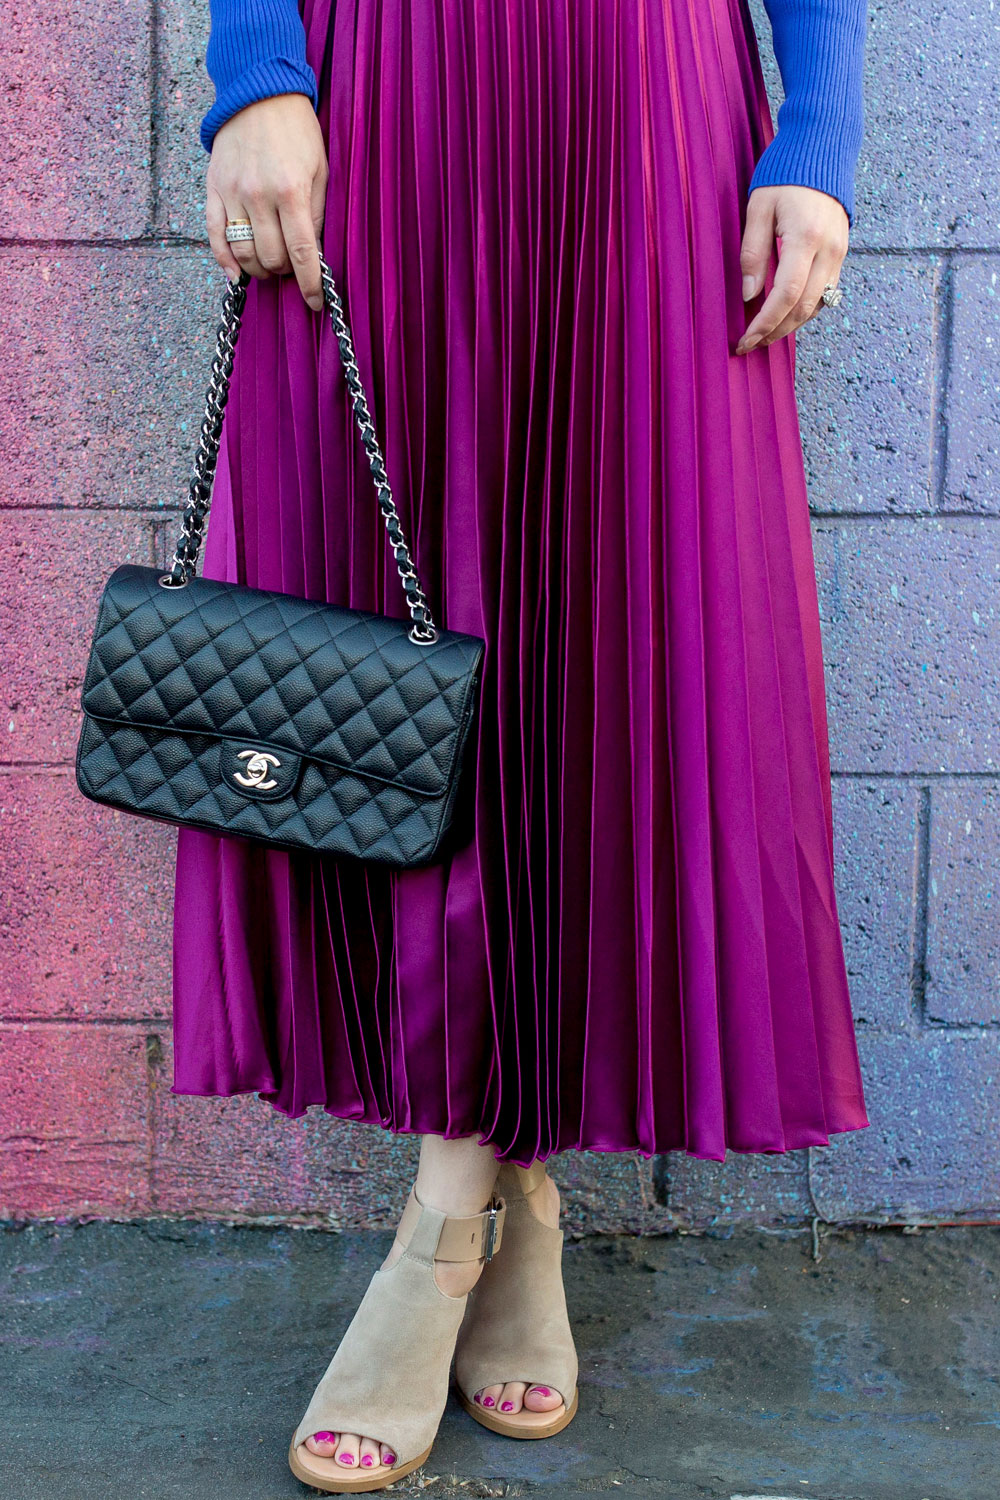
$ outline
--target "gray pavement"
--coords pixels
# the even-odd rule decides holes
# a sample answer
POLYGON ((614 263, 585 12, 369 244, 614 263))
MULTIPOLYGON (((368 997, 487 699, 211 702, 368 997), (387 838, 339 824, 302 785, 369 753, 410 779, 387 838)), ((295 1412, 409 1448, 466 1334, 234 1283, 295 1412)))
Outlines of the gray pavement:
MULTIPOLYGON (((429 1465, 388 1495, 580 1497, 599 1494, 662 1497, 808 1497, 812 1500, 995 1500, 1000 1491, 1000 1230, 985 1228, 921 1232, 839 1232, 822 1241, 822 1259, 814 1263, 809 1236, 738 1232, 722 1238, 683 1235, 646 1239, 586 1239, 568 1244, 565 1269, 581 1357, 581 1415, 563 1434, 546 1442, 520 1443, 487 1434, 450 1402, 429 1465)), ((308 1495, 284 1465, 289 1434, 388 1241, 387 1236, 149 1221, 133 1225, 36 1226, 0 1233, 0 1497, 4 1500, 294 1500, 308 1495)))

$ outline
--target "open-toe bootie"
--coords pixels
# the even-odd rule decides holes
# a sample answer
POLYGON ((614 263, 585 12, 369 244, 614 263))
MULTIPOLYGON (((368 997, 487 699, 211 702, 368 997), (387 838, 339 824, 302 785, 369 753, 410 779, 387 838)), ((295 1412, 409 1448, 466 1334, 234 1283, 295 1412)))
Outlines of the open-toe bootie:
POLYGON ((494 1431, 518 1438, 545 1438, 561 1431, 572 1419, 578 1407, 578 1360, 567 1311, 562 1276, 563 1231, 544 1224, 532 1210, 530 1199, 546 1175, 544 1164, 536 1163, 523 1175, 511 1163, 502 1165, 496 1186, 507 1206, 503 1251, 484 1271, 470 1295, 456 1344, 455 1377, 460 1404, 480 1423, 494 1431), (546 1386, 563 1397, 561 1406, 548 1410, 505 1413, 474 1400, 479 1390, 509 1382, 546 1386))
POLYGON ((456 1218, 422 1204, 412 1189, 396 1234, 406 1247, 395 1263, 376 1271, 355 1314, 292 1437, 288 1463, 298 1479, 328 1493, 377 1490, 418 1468, 428 1458, 447 1398, 449 1374, 457 1334, 469 1295, 450 1296, 437 1287, 434 1262, 488 1261, 500 1243, 506 1211, 502 1200, 495 1196, 486 1212, 456 1218), (319 1432, 358 1433, 388 1446, 396 1462, 348 1471, 332 1457, 320 1457, 305 1447, 305 1439, 319 1432))

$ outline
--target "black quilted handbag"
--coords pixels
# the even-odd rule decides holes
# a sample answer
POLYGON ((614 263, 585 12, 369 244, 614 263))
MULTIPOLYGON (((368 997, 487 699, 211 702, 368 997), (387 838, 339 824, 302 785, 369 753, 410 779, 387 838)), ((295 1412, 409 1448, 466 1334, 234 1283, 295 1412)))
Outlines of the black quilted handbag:
POLYGON ((451 823, 460 773, 474 711, 484 647, 482 639, 435 626, 398 517, 339 297, 328 265, 321 255, 324 300, 332 319, 346 382, 411 619, 401 619, 196 576, 249 273, 227 287, 201 433, 179 539, 170 570, 124 564, 111 575, 102 595, 82 692, 83 721, 76 758, 77 785, 88 798, 136 814, 291 849, 312 850, 402 868, 434 860, 451 823))

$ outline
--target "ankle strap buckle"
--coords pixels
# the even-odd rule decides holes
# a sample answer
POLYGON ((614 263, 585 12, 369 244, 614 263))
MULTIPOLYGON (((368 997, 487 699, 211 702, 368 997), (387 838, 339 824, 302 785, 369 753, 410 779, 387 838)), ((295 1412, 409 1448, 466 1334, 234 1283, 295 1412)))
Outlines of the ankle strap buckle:
POLYGON ((493 1257, 497 1236, 497 1218, 500 1206, 494 1198, 485 1214, 483 1246, 483 1260, 488 1263, 493 1257))

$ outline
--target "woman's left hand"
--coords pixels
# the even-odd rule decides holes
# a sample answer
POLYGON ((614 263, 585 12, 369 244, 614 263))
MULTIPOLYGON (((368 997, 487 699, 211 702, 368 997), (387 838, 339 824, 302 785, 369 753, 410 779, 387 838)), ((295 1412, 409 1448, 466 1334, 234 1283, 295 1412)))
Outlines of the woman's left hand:
POLYGON ((837 284, 840 268, 848 250, 849 220, 841 202, 823 191, 796 185, 758 187, 750 193, 740 259, 745 303, 760 294, 775 238, 780 239, 779 260, 771 291, 736 346, 736 355, 767 345, 797 329, 823 308, 822 293, 827 284, 837 284))

